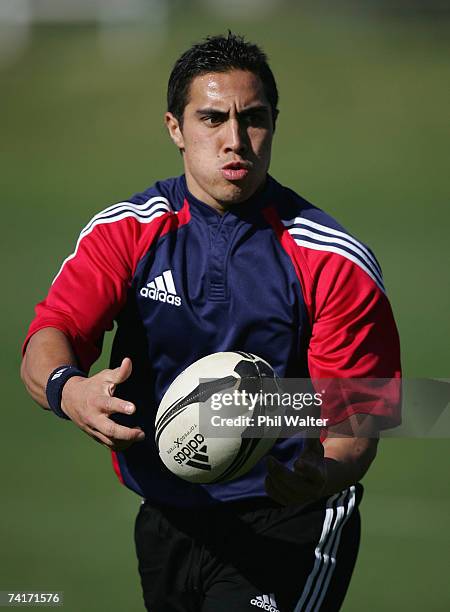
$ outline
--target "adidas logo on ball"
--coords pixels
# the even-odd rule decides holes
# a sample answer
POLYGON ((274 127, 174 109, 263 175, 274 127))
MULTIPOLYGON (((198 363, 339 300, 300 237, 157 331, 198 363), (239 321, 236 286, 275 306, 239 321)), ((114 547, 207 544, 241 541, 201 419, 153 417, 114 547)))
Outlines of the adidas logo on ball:
POLYGON ((186 465, 204 470, 211 470, 211 466, 208 462, 207 448, 206 444, 203 444, 204 440, 204 436, 199 433, 186 443, 186 444, 181 450, 174 455, 174 460, 181 465, 187 461, 186 465))

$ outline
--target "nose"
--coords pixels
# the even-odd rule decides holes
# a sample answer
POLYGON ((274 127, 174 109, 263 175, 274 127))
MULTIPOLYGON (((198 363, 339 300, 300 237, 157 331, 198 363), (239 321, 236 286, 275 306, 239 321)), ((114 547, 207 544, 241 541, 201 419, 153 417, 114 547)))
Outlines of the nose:
POLYGON ((245 152, 248 148, 247 138, 247 133, 244 126, 241 125, 237 118, 230 118, 227 124, 226 136, 224 145, 225 153, 231 152, 241 154, 245 152))

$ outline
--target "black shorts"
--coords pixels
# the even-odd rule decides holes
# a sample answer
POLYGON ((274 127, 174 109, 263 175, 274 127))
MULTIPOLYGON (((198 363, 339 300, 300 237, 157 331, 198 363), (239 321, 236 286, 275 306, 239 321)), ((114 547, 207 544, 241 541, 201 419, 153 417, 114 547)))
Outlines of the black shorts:
POLYGON ((346 593, 358 552, 360 533, 359 503, 362 495, 362 486, 358 484, 336 495, 302 507, 283 507, 269 500, 251 500, 228 503, 213 508, 198 510, 155 507, 146 502, 142 504, 136 520, 135 537, 142 586, 147 611, 155 612, 254 612, 258 609, 270 612, 303 612, 339 610, 346 593))

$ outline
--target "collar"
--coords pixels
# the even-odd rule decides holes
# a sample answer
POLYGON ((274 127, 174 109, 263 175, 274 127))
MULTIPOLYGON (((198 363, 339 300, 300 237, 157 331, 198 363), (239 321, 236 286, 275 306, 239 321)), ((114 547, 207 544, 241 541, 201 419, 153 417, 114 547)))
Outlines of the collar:
POLYGON ((239 221, 253 222, 259 216, 261 209, 268 205, 270 201, 273 201, 273 193, 277 182, 269 175, 267 175, 264 188, 245 201, 234 205, 222 215, 211 206, 196 198, 188 189, 185 174, 180 177, 181 181, 181 185, 184 196, 188 201, 190 207, 191 213, 198 217, 203 218, 206 222, 215 224, 219 223, 229 225, 233 225, 239 221))

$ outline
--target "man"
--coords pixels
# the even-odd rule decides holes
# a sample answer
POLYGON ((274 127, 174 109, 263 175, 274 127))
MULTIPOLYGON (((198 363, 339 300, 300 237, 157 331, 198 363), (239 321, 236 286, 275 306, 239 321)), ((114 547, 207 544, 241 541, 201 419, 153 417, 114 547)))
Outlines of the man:
POLYGON ((371 252, 323 212, 267 175, 277 117, 278 92, 265 55, 258 47, 230 33, 227 37, 211 37, 187 50, 176 63, 169 80, 166 124, 171 138, 183 156, 185 175, 156 183, 147 190, 96 215, 82 232, 73 254, 66 259, 45 300, 39 304, 24 345, 22 377, 32 397, 112 450, 114 466, 120 481, 144 498, 136 523, 136 544, 146 609, 160 612, 242 610, 339 610, 347 589, 359 547, 359 504, 363 490, 359 482, 376 454, 378 428, 396 425, 399 417, 389 402, 371 402, 359 391, 345 403, 333 402, 322 408, 330 426, 325 440, 278 439, 268 461, 262 460, 247 475, 226 484, 194 485, 175 478, 160 462, 154 440, 154 416, 163 394, 175 377, 194 361, 210 353, 229 350, 249 351, 269 361, 280 377, 340 378, 392 378, 400 376, 398 337, 377 261, 371 252), (118 325, 109 369, 89 378, 86 373, 101 351, 102 337, 116 320, 118 325), (357 436, 332 436, 336 429, 357 429, 357 436), (362 430, 359 415, 366 415, 362 430))

